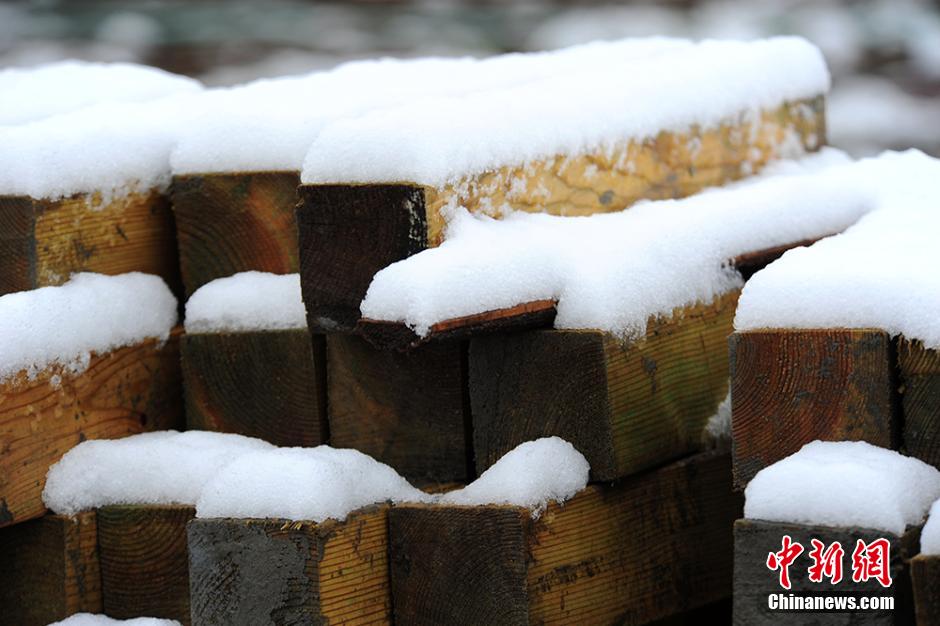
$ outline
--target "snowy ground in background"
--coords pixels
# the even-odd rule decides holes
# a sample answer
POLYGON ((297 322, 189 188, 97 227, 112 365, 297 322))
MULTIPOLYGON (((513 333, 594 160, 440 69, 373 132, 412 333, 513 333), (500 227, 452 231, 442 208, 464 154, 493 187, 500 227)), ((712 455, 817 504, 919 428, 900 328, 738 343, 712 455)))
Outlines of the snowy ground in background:
POLYGON ((940 155, 940 5, 924 0, 865 0, 858 2, 791 0, 719 0, 692 2, 693 8, 638 2, 615 5, 539 1, 484 4, 464 2, 338 3, 246 2, 221 9, 213 2, 158 2, 143 4, 122 0, 113 2, 41 3, 32 8, 0 4, 0 66, 32 64, 71 57, 93 60, 143 62, 194 75, 212 85, 233 84, 264 76, 288 75, 336 65, 345 60, 390 54, 395 56, 489 54, 511 50, 549 49, 598 39, 659 34, 697 38, 716 37, 749 39, 784 33, 802 34, 823 49, 835 79, 830 112, 830 142, 860 157, 888 148, 916 147, 940 155))

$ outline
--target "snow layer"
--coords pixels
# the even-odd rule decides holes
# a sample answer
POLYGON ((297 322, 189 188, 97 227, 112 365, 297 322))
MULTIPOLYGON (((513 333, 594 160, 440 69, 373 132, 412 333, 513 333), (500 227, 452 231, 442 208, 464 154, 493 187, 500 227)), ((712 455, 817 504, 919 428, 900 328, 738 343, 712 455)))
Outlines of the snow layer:
POLYGON ((549 437, 521 444, 506 454, 467 487, 444 494, 440 499, 440 503, 464 505, 506 504, 530 508, 536 517, 550 501, 565 502, 587 486, 590 467, 583 455, 568 442, 557 437, 549 437))
POLYGON ((121 439, 84 441, 66 453, 48 472, 42 499, 48 508, 59 514, 70 514, 112 504, 173 504, 194 505, 207 481, 227 464, 248 453, 273 450, 274 446, 261 440, 233 434, 197 431, 162 431, 135 435, 121 439))
POLYGON ((150 337, 165 341, 177 320, 177 301, 160 277, 135 272, 114 276, 86 273, 76 274, 63 286, 42 288, 0 296, 0 381, 10 378, 23 370, 31 377, 50 365, 58 365, 73 373, 79 373, 87 367, 92 353, 105 353, 118 348, 139 343, 150 337))
POLYGON ((631 58, 616 58, 581 64, 562 76, 551 73, 544 78, 493 91, 414 99, 405 105, 338 122, 324 129, 311 145, 301 174, 304 183, 405 182, 441 186, 464 176, 559 154, 577 154, 633 139, 649 138, 664 130, 683 131, 696 124, 711 128, 737 115, 779 105, 786 101, 812 97, 828 91, 829 74, 819 49, 801 38, 785 37, 751 42, 715 41, 652 48, 635 52, 631 58))
POLYGON ((0 125, 11 125, 34 121, 54 115, 74 111, 95 104, 106 102, 142 102, 173 94, 197 92, 201 89, 199 82, 193 79, 169 73, 156 68, 126 63, 92 63, 70 60, 28 68, 11 68, 0 71, 0 125))
POLYGON ((315 448, 284 448, 247 454, 234 461, 207 483, 196 505, 197 517, 276 518, 321 522, 327 519, 343 520, 352 511, 372 504, 384 502, 428 502, 434 498, 414 488, 392 468, 360 452, 350 449, 337 449, 323 445, 315 448))
POLYGON ((752 277, 742 292, 735 318, 735 330, 774 328, 876 328, 922 341, 927 348, 940 349, 940 274, 935 269, 940 266, 940 195, 935 186, 940 177, 940 161, 914 151, 898 154, 886 153, 876 162, 885 165, 877 171, 869 166, 861 169, 873 182, 858 180, 859 187, 872 187, 872 212, 842 234, 822 240, 810 247, 792 250, 752 277))
POLYGON ((105 103, 26 124, 0 128, 0 195, 26 195, 36 198, 54 199, 80 193, 102 192, 106 195, 136 190, 163 189, 170 183, 170 152, 201 101, 202 92, 171 96, 146 103, 105 103))
POLYGON ((827 442, 815 441, 806 445, 798 452, 760 471, 745 489, 745 517, 749 519, 843 527, 857 527, 881 530, 901 535, 907 526, 921 523, 931 504, 940 497, 940 471, 919 460, 863 442, 827 442))
POLYGON ((731 418, 732 416, 731 393, 730 388, 728 393, 718 407, 715 414, 710 417, 706 423, 702 436, 703 444, 707 447, 713 447, 725 442, 731 442, 732 424, 731 418))
POLYGON ((931 506, 927 521, 923 528, 920 539, 921 553, 927 555, 940 555, 940 499, 931 506))
POLYGON ((76 613, 63 620, 48 625, 51 626, 182 626, 180 622, 174 620, 148 617, 141 617, 124 620, 114 619, 102 614, 82 613, 76 613))
POLYGON ((185 324, 187 332, 196 333, 306 328, 306 317, 298 274, 280 275, 254 271, 248 271, 212 281, 196 290, 186 303, 185 324))
POLYGON ((676 39, 653 38, 589 44, 554 52, 503 55, 481 60, 470 58, 385 59, 345 63, 331 71, 313 73, 306 76, 257 81, 244 86, 212 92, 209 105, 180 141, 172 156, 174 174, 277 170, 299 171, 309 147, 324 127, 335 121, 398 105, 412 106, 435 96, 463 97, 468 94, 529 83, 538 79, 564 80, 565 75, 602 64, 612 65, 662 51, 689 47, 689 42, 676 39))
POLYGON ((671 314, 675 308, 712 299, 743 284, 739 273, 727 267, 727 261, 741 254, 842 231, 873 207, 872 185, 883 176, 897 176, 898 185, 925 172, 939 167, 938 162, 919 154, 891 155, 869 162, 849 163, 844 155, 833 149, 798 161, 775 163, 761 176, 681 200, 643 202, 619 213, 579 217, 558 217, 541 214, 515 213, 500 221, 459 211, 450 223, 444 243, 380 270, 375 276, 360 307, 363 317, 404 323, 423 336, 435 322, 543 299, 558 300, 556 328, 600 328, 632 337, 644 335, 650 316, 671 314))

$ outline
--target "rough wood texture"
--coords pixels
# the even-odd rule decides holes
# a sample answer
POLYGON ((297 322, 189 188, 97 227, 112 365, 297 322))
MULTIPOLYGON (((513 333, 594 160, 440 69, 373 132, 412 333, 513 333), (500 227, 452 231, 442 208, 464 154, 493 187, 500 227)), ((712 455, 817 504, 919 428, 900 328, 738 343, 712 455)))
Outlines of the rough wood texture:
POLYGON ((703 427, 728 392, 727 337, 731 331, 737 291, 716 299, 713 303, 677 310, 672 318, 651 318, 645 339, 629 343, 602 331, 537 331, 472 339, 469 351, 469 383, 473 421, 474 450, 477 470, 481 472, 520 443, 554 434, 571 442, 590 461, 593 480, 611 480, 677 458, 700 448, 703 427))
POLYGON ((927 350, 920 341, 909 341, 902 338, 898 342, 897 355, 901 387, 901 403, 903 414, 903 449, 908 454, 940 468, 940 350, 927 350))
POLYGON ((353 513, 343 522, 329 521, 319 524, 301 521, 217 519, 196 519, 188 527, 193 626, 261 626, 272 624, 369 624, 390 623, 391 611, 388 570, 388 507, 383 505, 353 513))
POLYGON ((311 337, 306 329, 293 330, 192 334, 183 335, 181 347, 187 422, 188 428, 240 434, 260 438, 280 446, 314 446, 327 442, 325 344, 322 336, 311 337))
POLYGON ((894 388, 891 341, 885 332, 874 330, 772 330, 735 333, 730 340, 733 448, 736 486, 743 488, 760 469, 796 452, 804 445, 814 440, 862 440, 882 447, 897 448, 900 436, 893 393, 894 388))
POLYGON ((43 626, 77 612, 89 612, 98 613, 102 611, 101 583, 98 563, 96 519, 94 511, 72 516, 51 515, 0 530, 0 620, 5 624, 20 626, 43 626))
POLYGON ((175 229, 168 199, 155 190, 105 199, 99 194, 82 194, 54 201, 33 199, 25 196, 0 196, 0 294, 64 283, 73 272, 88 271, 112 275, 135 270, 161 276, 175 293, 180 294, 181 288, 176 251, 175 229))
POLYGON ((328 335, 327 339, 329 429, 332 446, 355 448, 391 466, 414 483, 467 482, 474 477, 469 450, 469 408, 466 393, 465 359, 466 345, 460 342, 440 342, 405 353, 377 350, 360 337, 345 335, 328 335))
POLYGON ((911 529, 902 536, 869 529, 845 528, 801 525, 741 519, 734 523, 734 624, 742 626, 816 624, 820 626, 885 624, 890 625, 912 624, 913 620, 911 581, 907 563, 918 550, 920 529, 911 529), (829 612, 771 611, 768 607, 768 594, 785 594, 894 596, 895 611, 859 611, 829 612), (855 583, 852 579, 852 553, 859 538, 868 543, 882 537, 890 540, 892 587, 885 588, 875 580, 855 583), (833 587, 827 578, 820 584, 808 580, 808 568, 812 562, 808 555, 813 537, 828 545, 838 540, 844 549, 842 581, 833 587), (780 551, 784 534, 803 545, 805 552, 788 568, 792 589, 786 590, 779 585, 779 573, 767 567, 768 553, 780 551))
POLYGON ((919 554, 910 560, 910 570, 916 619, 918 626, 933 626, 940 623, 940 556, 919 554))
POLYGON ((98 543, 104 613, 113 618, 154 617, 173 619, 188 625, 190 620, 189 585, 186 525, 195 515, 195 508, 187 506, 109 506, 98 509, 98 543))
POLYGON ((390 551, 393 601, 396 624, 641 624, 672 615, 731 596, 732 519, 741 509, 741 498, 732 493, 728 454, 705 453, 611 485, 591 485, 563 506, 551 504, 537 521, 527 509, 508 506, 465 507, 404 504, 393 508, 389 515, 390 551))
POLYGON ((487 172, 438 189, 408 183, 361 185, 300 185, 297 217, 301 262, 302 285, 311 331, 353 331, 359 318, 359 305, 375 273, 384 267, 442 241, 446 215, 454 205, 499 218, 505 209, 573 216, 618 211, 641 199, 676 198, 756 172, 769 160, 780 155, 783 146, 797 143, 814 150, 825 141, 824 102, 821 98, 791 103, 759 115, 743 114, 714 129, 693 128, 687 133, 663 132, 651 139, 620 144, 611 150, 581 155, 559 155, 543 160, 487 172))
POLYGON ((86 439, 116 438, 145 431, 181 428, 183 420, 178 342, 178 336, 174 334, 162 348, 153 340, 92 357, 88 369, 76 377, 57 368, 49 368, 30 380, 22 373, 0 385, 0 477, 0 527, 42 515, 46 511, 40 498, 48 468, 68 450, 86 439))
POLYGON ((187 297, 207 282, 239 272, 253 270, 282 274, 298 272, 297 232, 294 213, 299 172, 271 171, 230 174, 205 174, 174 177, 172 189, 173 209, 176 219, 180 266, 187 297))

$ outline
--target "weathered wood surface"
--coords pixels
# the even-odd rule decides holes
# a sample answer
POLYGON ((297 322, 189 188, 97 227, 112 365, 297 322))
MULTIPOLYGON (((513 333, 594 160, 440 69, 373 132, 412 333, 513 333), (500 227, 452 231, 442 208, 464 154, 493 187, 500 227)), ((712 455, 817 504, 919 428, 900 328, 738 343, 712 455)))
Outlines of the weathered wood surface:
POLYGON ((727 337, 731 332, 738 292, 731 292, 706 305, 697 305, 678 310, 672 317, 650 319, 645 339, 627 342, 614 335, 597 331, 535 331, 472 339, 469 350, 469 384, 473 422, 473 443, 477 471, 482 472, 518 444, 541 437, 556 435, 571 442, 590 461, 593 480, 612 480, 699 450, 704 426, 728 392, 727 337))
POLYGON ((462 342, 440 342, 403 353, 376 349, 359 336, 327 335, 328 403, 330 440, 333 446, 355 448, 392 467, 415 484, 457 482, 467 482, 474 477, 470 447, 470 417, 466 386, 466 344, 462 342))
POLYGON ((173 179, 172 196, 179 246, 180 267, 187 297, 207 282, 239 272, 253 270, 282 274, 297 272, 299 268, 296 225, 294 212, 297 201, 296 189, 299 184, 299 171, 269 171, 225 174, 221 173, 177 176, 173 179))
POLYGON ((88 271, 111 275, 134 271, 160 275, 177 295, 181 292, 173 217, 168 199, 156 191, 147 191, 104 199, 100 194, 82 194, 59 200, 41 200, 23 196, 0 196, 0 294, 65 283, 73 272, 88 271))
POLYGON ((306 329, 266 331, 184 334, 181 345, 187 428, 234 433, 260 438, 280 446, 315 446, 327 441, 326 395, 326 359, 324 337, 310 335, 306 329))
POLYGON ((827 441, 859 440, 883 447, 897 449, 900 437, 896 403, 891 339, 884 331, 835 329, 803 330, 785 330, 735 332, 730 339, 733 447, 735 483, 742 489, 760 469, 796 452, 804 445, 816 439, 827 441))
POLYGON ((940 468, 940 350, 928 350, 918 341, 909 341, 902 338, 898 341, 897 354, 899 375, 901 386, 901 404, 903 415, 903 448, 906 454, 913 456, 940 468))
MULTIPOLYGON (((433 325, 425 336, 419 336, 404 323, 363 318, 359 320, 355 331, 377 347, 384 349, 409 349, 428 342, 438 340, 467 339, 485 334, 551 327, 556 317, 556 300, 537 300, 510 307, 445 320, 433 325)), ((740 272, 745 280, 778 258, 789 249, 813 244, 817 239, 803 239, 787 244, 745 253, 731 259, 729 264, 740 272)))
POLYGON ((696 608, 731 595, 732 543, 731 526, 743 503, 732 491, 728 454, 705 453, 611 485, 591 485, 563 506, 551 504, 537 521, 526 508, 503 506, 398 505, 389 512, 392 593, 396 624, 641 624, 696 608))
POLYGON ((457 204, 473 212, 499 217, 506 209, 562 215, 581 215, 618 211, 641 199, 679 198, 759 170, 770 159, 779 156, 781 146, 796 140, 809 150, 824 144, 825 130, 824 102, 821 98, 791 103, 763 112, 758 119, 745 114, 715 129, 694 128, 687 133, 662 132, 654 138, 615 146, 612 150, 580 155, 560 155, 535 162, 487 172, 438 189, 414 184, 301 185, 298 190, 300 201, 297 211, 302 285, 311 330, 317 332, 354 331, 359 318, 359 305, 376 271, 442 241, 446 213, 457 204))
POLYGON ((93 355, 87 370, 76 376, 55 368, 48 368, 30 381, 24 372, 0 385, 0 482, 0 527, 40 516, 45 512, 41 496, 48 468, 70 449, 86 439, 116 438, 146 431, 181 428, 183 420, 178 342, 178 335, 174 333, 162 347, 154 339, 100 355, 93 355))
POLYGON ((119 619, 139 617, 157 617, 176 620, 189 625, 190 617, 188 559, 186 525, 195 515, 194 507, 187 506, 144 506, 116 505, 98 508, 98 546, 100 563, 103 609, 108 616, 119 619))
POLYGON ((913 623, 913 607, 909 561, 919 550, 919 528, 913 528, 901 536, 869 529, 825 527, 741 519, 734 523, 734 624, 742 626, 759 626, 763 624, 802 625, 809 623, 821 626, 882 624, 899 626, 913 623), (892 596, 896 605, 894 611, 854 611, 811 613, 796 611, 771 611, 768 606, 769 594, 819 595, 892 596), (890 570, 893 584, 886 589, 875 579, 854 583, 852 574, 852 554, 859 539, 868 543, 882 537, 890 541, 890 570), (826 577, 820 584, 808 579, 808 568, 813 563, 808 555, 813 537, 828 546, 837 540, 843 548, 843 579, 834 587, 826 577), (802 544, 805 550, 789 568, 790 590, 783 589, 779 583, 779 572, 767 568, 768 555, 772 552, 781 552, 783 535, 789 535, 793 541, 802 544))
POLYGON ((0 530, 0 622, 14 626, 45 626, 77 612, 102 612, 101 582, 98 562, 96 518, 94 511, 71 516, 50 515, 0 530))
POLYGON ((195 519, 188 528, 193 626, 263 626, 269 624, 340 624, 391 623, 388 563, 388 506, 382 505, 353 512, 344 522, 328 521, 318 524, 312 522, 275 520, 195 519))
POLYGON ((916 621, 918 626, 933 626, 940 623, 940 556, 919 554, 911 559, 910 565, 916 621))

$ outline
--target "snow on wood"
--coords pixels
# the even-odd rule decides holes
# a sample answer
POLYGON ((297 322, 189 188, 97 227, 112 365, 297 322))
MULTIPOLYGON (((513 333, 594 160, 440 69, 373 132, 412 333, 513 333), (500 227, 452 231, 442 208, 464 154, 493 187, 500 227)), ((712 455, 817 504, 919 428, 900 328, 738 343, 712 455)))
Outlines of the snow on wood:
POLYGON ((429 99, 339 123, 325 129, 310 147, 302 175, 303 183, 412 183, 440 187, 470 175, 562 154, 575 155, 635 139, 651 138, 663 131, 684 131, 693 126, 714 127, 745 110, 756 112, 788 102, 812 98, 828 91, 829 75, 820 51, 800 38, 777 38, 753 42, 713 41, 664 47, 656 40, 650 50, 628 61, 615 58, 594 67, 584 64, 560 79, 552 73, 544 80, 515 85, 499 93, 487 92, 449 99, 429 99), (721 91, 708 88, 721 83, 721 91))
POLYGON ((798 452, 760 471, 745 489, 745 519, 759 520, 823 526, 869 528, 902 535, 908 527, 922 524, 930 506, 940 497, 940 471, 919 460, 863 442, 829 442, 815 441, 806 445, 798 452))
POLYGON ((0 126, 21 124, 107 102, 144 102, 168 95, 195 92, 201 89, 199 82, 193 79, 169 73, 156 68, 127 63, 93 63, 69 60, 26 68, 10 68, 0 71, 0 126))
POLYGON ((90 273, 75 274, 65 285, 9 294, 0 297, 0 382, 8 381, 22 371, 30 379, 52 365, 70 375, 79 374, 87 368, 93 353, 100 354, 153 339, 165 342, 177 320, 177 301, 160 277, 133 272, 116 276, 106 276, 90 273))
POLYGON ((175 620, 146 617, 142 617, 127 619, 115 619, 103 614, 82 613, 78 613, 48 626, 182 626, 181 622, 175 620))
POLYGON ((449 225, 448 238, 442 245, 393 264, 376 274, 360 307, 363 318, 405 323, 421 337, 437 322, 535 301, 557 300, 556 328, 595 328, 634 338, 644 335, 650 316, 670 314, 677 307, 708 301, 743 284, 739 275, 728 267, 729 260, 742 254, 837 232, 853 223, 870 208, 870 194, 852 178, 877 167, 844 164, 844 157, 835 150, 794 162, 777 164, 766 176, 698 194, 687 199, 646 202, 620 213, 575 219, 517 213, 498 221, 460 211, 449 225))
POLYGON ((86 441, 71 449, 49 470, 43 495, 45 505, 56 513, 69 514, 113 504, 195 504, 205 485, 221 468, 245 454, 273 449, 272 444, 239 435, 198 431, 179 432, 168 431, 141 434, 121 439, 86 441))
POLYGON ((278 275, 264 272, 248 271, 212 281, 198 289, 186 303, 185 325, 187 333, 236 332, 306 328, 306 315, 301 296, 299 274, 278 275))

